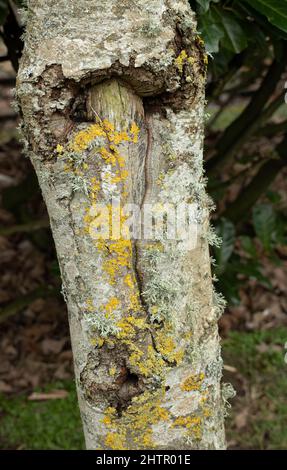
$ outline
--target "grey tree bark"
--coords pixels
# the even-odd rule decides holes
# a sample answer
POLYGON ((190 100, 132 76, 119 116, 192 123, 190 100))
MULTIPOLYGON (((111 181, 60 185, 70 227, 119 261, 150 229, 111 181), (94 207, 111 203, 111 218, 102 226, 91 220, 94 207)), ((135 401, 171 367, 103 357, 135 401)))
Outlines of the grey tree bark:
MULTIPOLYGON (((23 118, 23 129, 28 154, 35 168, 48 210, 63 281, 63 292, 67 302, 80 410, 88 449, 223 449, 225 445, 223 421, 224 409, 220 383, 222 365, 217 325, 221 304, 212 287, 208 241, 212 239, 208 219, 210 203, 205 191, 202 157, 206 57, 202 43, 196 31, 196 22, 187 0, 78 0, 30 0, 28 6, 25 46, 17 81, 17 95, 23 118), (107 239, 93 236, 98 227, 97 204, 102 203, 109 209, 112 199, 137 205, 194 203, 197 208, 197 220, 200 229, 195 249, 188 250, 177 240, 128 240, 121 236, 107 239)), ((119 219, 124 225, 126 218, 119 209, 119 219)))

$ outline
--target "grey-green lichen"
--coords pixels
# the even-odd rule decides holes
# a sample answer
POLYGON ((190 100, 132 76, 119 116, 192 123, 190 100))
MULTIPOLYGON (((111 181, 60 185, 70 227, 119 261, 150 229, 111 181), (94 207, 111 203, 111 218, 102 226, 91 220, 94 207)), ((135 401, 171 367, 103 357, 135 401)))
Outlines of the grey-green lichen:
POLYGON ((224 406, 224 416, 228 416, 229 415, 229 411, 231 407, 231 405, 228 401, 236 396, 236 392, 232 384, 228 383, 222 383, 221 388, 221 394, 224 406))

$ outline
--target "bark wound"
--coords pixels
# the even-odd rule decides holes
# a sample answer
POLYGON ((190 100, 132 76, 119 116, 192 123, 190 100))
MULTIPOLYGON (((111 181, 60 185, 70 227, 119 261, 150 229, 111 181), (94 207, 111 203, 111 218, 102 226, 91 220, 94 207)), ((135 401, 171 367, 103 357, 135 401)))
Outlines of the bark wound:
MULTIPOLYGON (((150 155, 151 151, 152 133, 150 118, 145 116, 142 98, 136 95, 131 86, 126 83, 113 79, 90 87, 87 93, 87 117, 88 121, 101 122, 108 119, 117 129, 126 128, 135 120, 141 127, 141 144, 129 155, 125 165, 131 169, 137 167, 142 175, 140 179, 136 171, 129 172, 127 188, 129 193, 123 196, 123 188, 120 196, 121 202, 140 203, 141 208, 149 193, 151 182, 150 155)), ((102 403, 104 393, 106 402, 117 410, 119 417, 124 409, 128 407, 132 398, 144 392, 145 388, 145 378, 134 364, 130 364, 130 344, 120 344, 105 345, 89 355, 86 367, 83 370, 80 377, 87 399, 94 405, 102 403), (109 371, 111 359, 113 357, 115 373, 111 376, 109 371)), ((131 339, 141 345, 144 350, 154 347, 151 333, 145 329, 143 331, 137 330, 136 337, 131 339)), ((141 277, 138 272, 136 253, 136 246, 134 246, 131 264, 134 270, 133 277, 137 280, 136 295, 140 301, 142 297, 142 290, 141 277)), ((134 313, 145 322, 149 315, 143 301, 138 305, 139 311, 134 313)), ((109 142, 108 150, 113 153, 113 142, 109 142)))

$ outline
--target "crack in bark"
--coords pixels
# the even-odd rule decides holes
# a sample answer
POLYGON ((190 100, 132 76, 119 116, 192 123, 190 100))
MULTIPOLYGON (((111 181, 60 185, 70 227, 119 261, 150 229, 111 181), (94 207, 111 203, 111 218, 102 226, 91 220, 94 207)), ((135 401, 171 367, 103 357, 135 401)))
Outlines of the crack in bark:
MULTIPOLYGON (((144 237, 143 216, 143 208, 146 201, 151 191, 152 183, 151 161, 150 163, 152 148, 152 138, 151 119, 151 115, 145 112, 144 117, 147 138, 147 142, 145 158, 144 163, 144 192, 140 206, 140 216, 141 226, 140 237, 144 237)), ((141 301, 148 316, 148 306, 143 296, 143 282, 142 275, 139 268, 139 245, 138 240, 135 240, 134 244, 134 257, 135 255, 134 269, 138 287, 141 301)))

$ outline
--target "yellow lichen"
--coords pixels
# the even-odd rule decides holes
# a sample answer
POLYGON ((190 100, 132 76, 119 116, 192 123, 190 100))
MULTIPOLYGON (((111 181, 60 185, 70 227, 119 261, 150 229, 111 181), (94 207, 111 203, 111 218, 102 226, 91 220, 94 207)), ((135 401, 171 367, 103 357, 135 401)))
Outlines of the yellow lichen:
POLYGON ((186 435, 186 437, 189 437, 197 440, 201 438, 202 432, 202 418, 199 416, 181 416, 177 418, 176 418, 172 426, 175 427, 181 427, 187 430, 186 435))
POLYGON ((106 135, 104 130, 100 124, 93 124, 88 127, 87 128, 76 133, 72 141, 69 145, 69 149, 70 151, 79 152, 86 150, 91 142, 100 136, 104 136, 106 135))
POLYGON ((138 330, 145 330, 149 328, 144 318, 136 318, 132 316, 128 316, 128 317, 122 319, 117 322, 117 326, 121 329, 120 330, 117 334, 118 339, 130 339, 134 338, 138 330))
POLYGON ((181 416, 177 418, 176 418, 174 422, 173 423, 173 427, 178 426, 186 427, 188 429, 194 426, 202 424, 201 423, 201 418, 199 417, 185 416, 181 416))
POLYGON ((183 67, 187 60, 188 56, 185 50, 182 50, 175 60, 175 63, 177 68, 182 75, 183 72, 183 67))
POLYGON ((117 433, 113 432, 109 432, 106 437, 105 440, 105 445, 109 448, 113 450, 125 450, 127 449, 125 445, 125 436, 122 434, 117 433))
POLYGON ((102 347, 104 343, 104 339, 100 337, 95 337, 97 338, 92 338, 90 341, 91 345, 101 348, 99 347, 102 347))
POLYGON ((133 292, 135 293, 131 293, 129 299, 130 300, 129 304, 129 308, 134 311, 138 311, 142 310, 142 307, 140 299, 139 294, 138 292, 133 292))
MULTIPOLYGON (((108 251, 109 253, 108 258, 103 261, 103 270, 108 276, 111 284, 115 284, 116 275, 120 273, 123 268, 130 268, 131 270, 132 264, 131 256, 132 254, 132 247, 131 240, 120 239, 113 241, 108 244, 108 251)), ((102 247, 98 243, 98 248, 102 247)))
POLYGON ((177 348, 173 338, 172 337, 173 332, 170 324, 166 324, 163 329, 161 328, 156 332, 155 339, 156 348, 162 356, 170 362, 174 362, 179 365, 182 361, 184 356, 184 350, 177 348))
POLYGON ((124 278, 124 282, 128 287, 132 289, 134 286, 134 285, 131 274, 127 274, 124 278))
POLYGON ((116 368, 114 367, 110 367, 109 371, 109 375, 112 376, 114 376, 116 373, 116 368))
POLYGON ((131 403, 126 410, 123 411, 121 417, 117 417, 113 408, 108 407, 105 411, 105 415, 102 421, 107 426, 107 434, 105 438, 105 447, 118 450, 128 446, 127 441, 127 435, 129 439, 129 449, 153 449, 154 447, 152 426, 162 421, 167 421, 171 418, 167 409, 161 405, 165 392, 163 388, 155 392, 150 391, 146 391, 142 394, 133 398, 131 403))
POLYGON ((107 314, 111 314, 113 311, 117 309, 120 304, 120 302, 116 297, 112 297, 105 305, 101 306, 102 307, 100 308, 105 310, 107 314))
POLYGON ((60 154, 63 153, 64 149, 64 147, 62 145, 58 144, 56 148, 56 152, 60 154))
POLYGON ((185 391, 191 391, 200 390, 202 383, 204 379, 204 375, 203 373, 199 373, 201 374, 191 375, 185 379, 183 383, 181 385, 181 389, 185 391))
POLYGON ((205 43, 204 42, 203 38, 198 35, 197 35, 195 39, 196 39, 197 43, 202 46, 204 46, 205 43))
POLYGON ((134 121, 131 126, 130 132, 133 136, 133 143, 137 143, 138 141, 138 135, 140 130, 136 123, 134 121))
POLYGON ((160 376, 162 375, 162 372, 165 366, 165 363, 161 356, 155 351, 154 347, 149 344, 146 351, 140 349, 134 344, 129 346, 132 352, 129 358, 129 362, 133 367, 137 368, 141 375, 147 377, 151 377, 155 375, 160 376))

